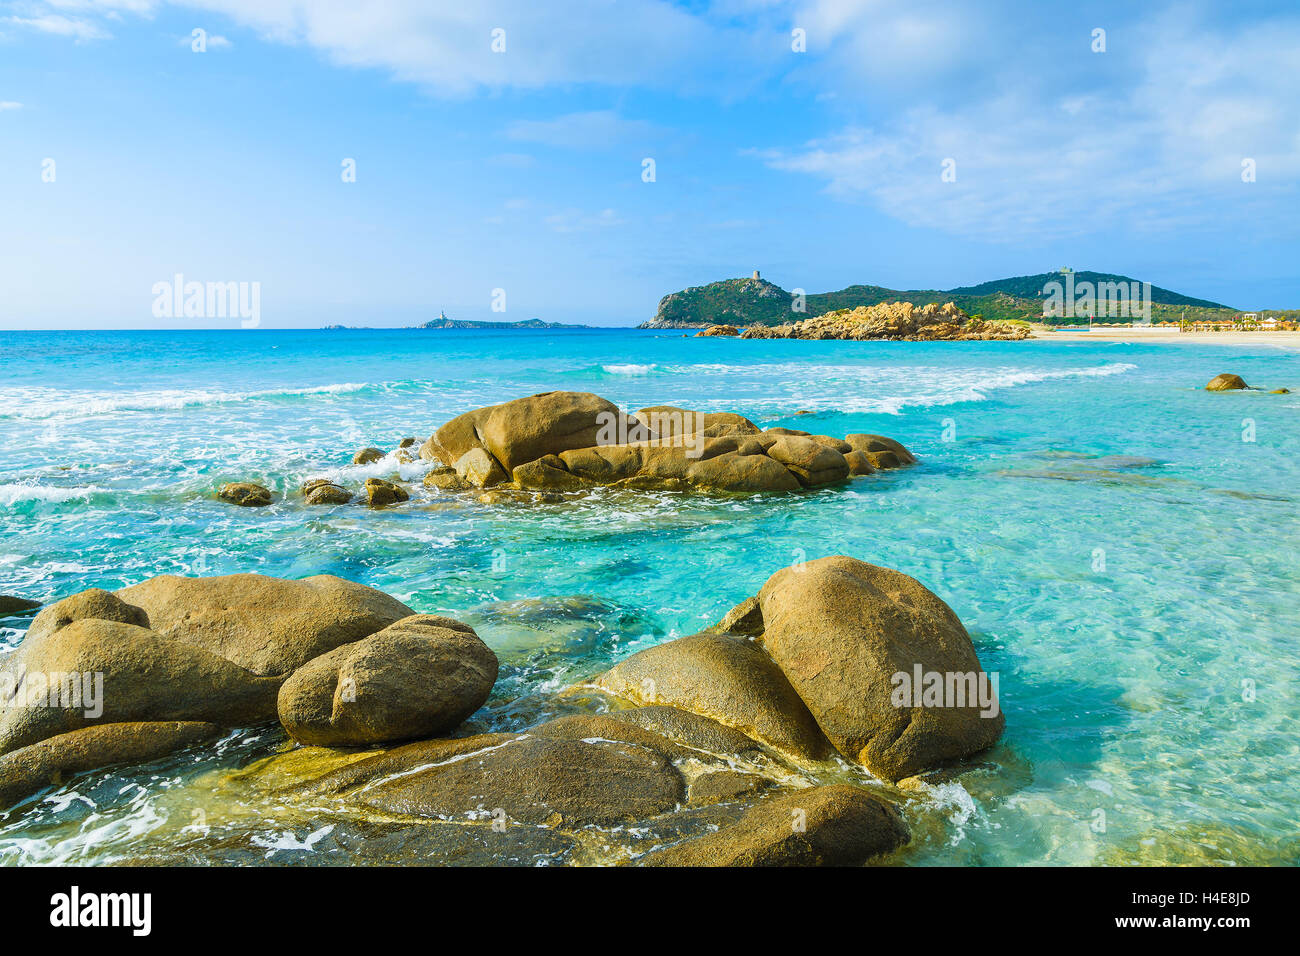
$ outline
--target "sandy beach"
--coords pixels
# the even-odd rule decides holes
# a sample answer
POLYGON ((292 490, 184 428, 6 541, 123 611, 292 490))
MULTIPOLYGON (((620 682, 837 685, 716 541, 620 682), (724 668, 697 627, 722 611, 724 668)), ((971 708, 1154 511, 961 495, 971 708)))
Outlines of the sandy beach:
POLYGON ((1181 332, 1175 328, 1159 327, 1132 327, 1128 328, 1099 328, 1094 330, 1048 331, 1034 330, 1033 340, 1046 341, 1150 343, 1155 344, 1205 344, 1231 346, 1251 345, 1300 348, 1300 331, 1234 331, 1212 332, 1181 332))

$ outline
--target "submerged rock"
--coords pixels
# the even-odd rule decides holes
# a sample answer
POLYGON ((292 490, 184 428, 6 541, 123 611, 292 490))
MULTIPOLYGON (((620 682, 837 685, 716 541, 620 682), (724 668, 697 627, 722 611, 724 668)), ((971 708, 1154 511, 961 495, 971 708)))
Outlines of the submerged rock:
POLYGON ((294 672, 278 691, 278 715, 287 732, 301 743, 326 746, 355 746, 436 736, 454 729, 485 702, 497 677, 497 658, 469 626, 449 618, 415 614, 357 642, 344 645, 311 660, 294 672))
POLYGON ((20 748, 0 756, 0 810, 47 787, 61 785, 70 775, 115 764, 139 764, 163 757, 191 745, 220 736, 225 731, 218 724, 188 721, 110 722, 57 735, 20 748))
POLYGON ((854 866, 906 844, 909 834, 897 811, 863 789, 846 785, 829 785, 800 790, 756 805, 736 824, 648 855, 641 863, 652 866, 854 866))
POLYGON ((1206 390, 1215 391, 1237 390, 1248 389, 1250 388, 1239 375, 1225 373, 1217 375, 1205 386, 1206 390))
POLYGON ((350 765, 306 786, 305 793, 336 795, 342 804, 416 817, 501 819, 507 823, 575 827, 635 822, 674 808, 685 798, 685 783, 667 755, 647 746, 598 738, 578 739, 548 735, 545 724, 526 735, 491 734, 451 741, 418 742, 350 765))
POLYGON ((42 606, 42 602, 9 595, 0 594, 0 616, 18 615, 25 614, 38 609, 42 606))
POLYGON ((222 485, 218 492, 218 497, 233 504, 246 507, 260 507, 270 505, 273 497, 272 492, 263 486, 250 482, 235 482, 222 485))

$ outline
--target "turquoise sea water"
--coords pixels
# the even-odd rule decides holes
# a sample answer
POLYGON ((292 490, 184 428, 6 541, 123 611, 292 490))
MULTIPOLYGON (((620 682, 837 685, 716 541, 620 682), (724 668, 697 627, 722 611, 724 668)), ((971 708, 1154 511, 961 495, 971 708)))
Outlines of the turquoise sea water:
MULTIPOLYGON (((1300 354, 1282 348, 1084 343, 865 343, 694 339, 669 331, 527 333, 389 332, 0 333, 0 592, 51 601, 90 586, 117 588, 157 574, 339 574, 389 591, 421 612, 451 613, 474 624, 503 659, 502 676, 480 724, 509 727, 553 711, 552 692, 639 648, 706 627, 778 569, 801 559, 843 553, 914 575, 950 604, 972 632, 984 668, 1000 673, 1005 738, 956 781, 906 795, 916 839, 893 863, 1300 862, 1300 724, 1295 694, 1300 676, 1300 354), (774 497, 710 498, 603 492, 564 504, 488 504, 422 489, 403 507, 308 509, 293 494, 267 509, 236 509, 212 497, 221 482, 250 479, 291 494, 303 479, 334 474, 350 485, 397 470, 394 461, 349 466, 355 449, 421 437, 465 409, 550 389, 592 390, 630 409, 658 403, 741 412, 758 422, 824 433, 878 432, 900 439, 920 457, 919 466, 816 492, 774 497), (1200 386, 1223 370, 1297 394, 1209 394, 1200 386)), ((78 779, 43 800, 0 817, 0 862, 110 861, 165 847, 187 823, 171 798, 202 773, 231 770, 267 752, 268 740, 238 736, 185 763, 78 779)), ((267 859, 306 833, 267 822, 267 859)), ((0 647, 20 642, 25 620, 0 620, 0 647)))

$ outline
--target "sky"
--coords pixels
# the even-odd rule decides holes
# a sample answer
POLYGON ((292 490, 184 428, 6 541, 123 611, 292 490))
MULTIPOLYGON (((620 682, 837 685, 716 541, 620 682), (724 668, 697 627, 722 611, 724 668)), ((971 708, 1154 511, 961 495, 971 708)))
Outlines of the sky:
POLYGON ((788 290, 827 291, 858 283, 905 289, 949 288, 1065 267, 1117 273, 1242 309, 1300 308, 1300 8, 1293 2, 1174 3, 908 0, 692 0, 373 0, 14 0, 0 3, 0 329, 240 327, 232 316, 158 315, 169 283, 242 283, 258 292, 259 327, 405 326, 437 317, 632 325, 652 317, 663 294, 756 270, 788 290))

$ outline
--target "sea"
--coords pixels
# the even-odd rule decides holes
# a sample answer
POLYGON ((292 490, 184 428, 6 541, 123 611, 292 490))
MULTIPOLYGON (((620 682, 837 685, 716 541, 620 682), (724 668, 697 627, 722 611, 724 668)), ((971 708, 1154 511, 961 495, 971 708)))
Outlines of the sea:
MULTIPOLYGON (((160 574, 340 575, 387 591, 417 610, 467 620, 502 659, 501 679, 473 727, 513 730, 561 711, 555 693, 637 650, 706 628, 785 565, 842 553, 915 576, 951 606, 969 630, 984 668, 997 674, 1006 730, 999 744, 952 772, 891 793, 912 826, 913 842, 887 861, 907 865, 1271 864, 1300 861, 1300 353, 1287 347, 1032 341, 943 343, 736 340, 665 330, 580 329, 519 331, 420 330, 0 332, 0 592, 50 602, 90 587, 114 589, 160 574), (480 406, 549 390, 593 391, 629 410, 660 404, 742 413, 758 423, 838 436, 862 431, 896 437, 918 456, 918 465, 800 494, 717 496, 605 491, 553 502, 491 502, 422 488, 423 463, 349 464, 357 449, 425 438, 451 417, 480 406), (412 501, 389 509, 305 507, 296 490, 306 478, 331 477, 350 487, 397 474, 411 482, 412 501), (261 482, 278 495, 272 507, 244 510, 216 499, 218 486, 232 480, 261 482), (1202 386, 1219 372, 1239 373, 1259 391, 1209 394, 1202 386)), ((82 774, 0 815, 0 862, 9 864, 150 862, 186 846, 206 862, 299 862, 330 846, 330 824, 265 799, 248 770, 288 747, 274 730, 259 727, 156 764, 82 774)), ((31 618, 0 618, 0 651, 20 644, 31 618)))

